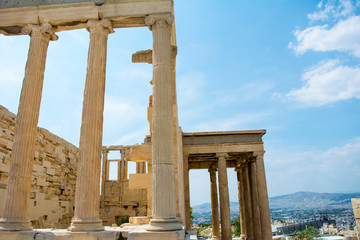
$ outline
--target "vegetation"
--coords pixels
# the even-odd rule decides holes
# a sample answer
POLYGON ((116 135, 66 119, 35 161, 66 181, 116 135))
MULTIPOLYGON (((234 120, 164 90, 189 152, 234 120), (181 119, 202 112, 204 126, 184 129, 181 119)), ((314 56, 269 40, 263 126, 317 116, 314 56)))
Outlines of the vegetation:
POLYGON ((117 225, 118 226, 119 226, 125 223, 129 223, 129 216, 116 216, 115 221, 117 225))
POLYGON ((314 228, 314 227, 310 226, 312 227, 308 227, 307 229, 303 230, 298 233, 298 239, 303 240, 314 240, 314 238, 319 237, 319 230, 314 228))
POLYGON ((193 209, 190 205, 190 220, 191 224, 194 218, 193 213, 193 209))
POLYGON ((240 237, 241 233, 240 217, 241 216, 237 215, 235 220, 232 223, 233 228, 234 226, 234 230, 233 235, 236 236, 240 237))

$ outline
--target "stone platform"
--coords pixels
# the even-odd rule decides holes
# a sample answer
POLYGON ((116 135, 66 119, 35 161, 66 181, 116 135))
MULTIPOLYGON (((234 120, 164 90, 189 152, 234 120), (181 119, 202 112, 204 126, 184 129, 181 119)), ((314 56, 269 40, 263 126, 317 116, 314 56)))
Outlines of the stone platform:
POLYGON ((0 240, 68 240, 117 240, 120 238, 120 234, 124 239, 133 240, 150 240, 154 239, 181 240, 185 239, 185 231, 183 230, 178 231, 158 232, 150 232, 145 230, 147 225, 129 225, 122 227, 105 227, 105 231, 89 232, 71 232, 65 229, 39 229, 28 231, 4 231, 0 232, 0 240))

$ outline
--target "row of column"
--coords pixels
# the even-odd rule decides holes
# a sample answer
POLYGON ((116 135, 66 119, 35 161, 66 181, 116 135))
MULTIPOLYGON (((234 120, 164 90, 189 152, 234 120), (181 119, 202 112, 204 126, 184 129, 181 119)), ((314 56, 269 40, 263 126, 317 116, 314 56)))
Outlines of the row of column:
MULTIPOLYGON (((84 95, 79 153, 75 199, 75 211, 69 231, 98 231, 104 229, 99 214, 101 157, 106 65, 107 42, 108 34, 113 32, 111 21, 107 19, 101 20, 89 20, 86 27, 90 34, 90 42, 88 56, 87 71, 84 95)), ((35 151, 35 143, 44 75, 46 57, 49 41, 58 39, 49 23, 39 25, 28 25, 24 27, 24 33, 31 35, 30 45, 16 123, 14 144, 12 150, 11 163, 3 214, 0 220, 0 230, 28 230, 32 228, 28 215, 32 170, 35 151)), ((169 14, 148 16, 145 20, 153 33, 153 52, 154 98, 152 135, 153 183, 153 218, 150 223, 150 230, 172 230, 181 229, 181 225, 176 218, 175 199, 175 188, 172 125, 172 87, 171 64, 171 48, 170 39, 173 16, 169 14)))
MULTIPOLYGON (((263 153, 257 153, 256 157, 252 156, 245 161, 238 164, 235 170, 237 174, 237 179, 239 203, 239 212, 241 227, 241 239, 266 240, 272 240, 271 224, 265 175, 263 157, 263 153)), ((223 240, 231 240, 232 238, 230 210, 226 161, 226 155, 222 154, 217 154, 218 161, 217 166, 213 164, 209 167, 211 196, 212 222, 212 240, 222 239, 223 240), (221 234, 219 223, 218 189, 219 189, 221 224, 221 234), (216 172, 218 170, 218 178, 219 187, 217 189, 216 172)), ((186 217, 186 229, 190 231, 190 217, 186 217)), ((189 204, 186 210, 189 211, 189 204)), ((190 200, 185 197, 185 201, 190 200)), ((188 161, 186 157, 185 163, 188 161)))

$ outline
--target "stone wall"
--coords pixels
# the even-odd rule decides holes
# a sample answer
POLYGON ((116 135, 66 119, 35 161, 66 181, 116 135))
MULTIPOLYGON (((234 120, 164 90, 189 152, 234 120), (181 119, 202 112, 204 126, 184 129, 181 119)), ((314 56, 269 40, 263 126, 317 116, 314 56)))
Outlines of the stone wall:
MULTIPOLYGON (((29 211, 29 216, 32 222, 34 228, 67 228, 70 224, 74 209, 74 198, 76 179, 76 166, 78 158, 78 148, 57 136, 42 128, 37 128, 36 146, 31 186, 31 191, 29 211)), ((16 115, 8 111, 7 109, 0 105, 0 216, 2 212, 6 191, 8 174, 10 169, 10 158, 14 137, 15 123, 16 115)))

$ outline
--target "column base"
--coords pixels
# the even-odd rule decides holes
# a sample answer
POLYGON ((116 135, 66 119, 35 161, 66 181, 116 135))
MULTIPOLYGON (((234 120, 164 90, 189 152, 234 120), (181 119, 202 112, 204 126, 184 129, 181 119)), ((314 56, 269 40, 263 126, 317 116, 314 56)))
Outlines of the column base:
POLYGON ((221 238, 217 236, 212 236, 211 240, 220 240, 221 238))
POLYGON ((0 221, 0 231, 22 231, 31 230, 33 229, 31 223, 29 219, 23 218, 15 219, 11 219, 1 218, 0 221))
POLYGON ((172 219, 151 219, 149 223, 149 226, 145 229, 148 231, 169 231, 182 230, 183 228, 178 219, 174 218, 172 219))
POLYGON ((102 224, 102 220, 97 218, 85 219, 77 218, 73 218, 70 226, 68 229, 68 230, 73 232, 82 231, 102 231, 104 230, 104 226, 102 224))

